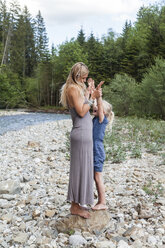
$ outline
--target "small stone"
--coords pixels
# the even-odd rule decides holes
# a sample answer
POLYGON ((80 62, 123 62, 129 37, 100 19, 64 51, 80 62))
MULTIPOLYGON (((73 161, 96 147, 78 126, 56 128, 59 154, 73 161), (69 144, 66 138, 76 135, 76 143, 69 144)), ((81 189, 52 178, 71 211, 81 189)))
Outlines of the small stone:
POLYGON ((134 241, 131 247, 134 248, 142 248, 143 246, 142 242, 140 240, 136 240, 135 243, 134 241))
POLYGON ((49 156, 48 155, 47 160, 51 162, 55 160, 55 157, 51 156, 49 156))
POLYGON ((117 248, 130 248, 130 246, 128 245, 129 244, 124 241, 124 240, 120 240, 117 246, 117 248))
POLYGON ((35 210, 32 214, 32 216, 34 219, 40 216, 41 213, 40 210, 35 210))
POLYGON ((7 215, 3 215, 1 218, 4 222, 4 220, 8 223, 10 223, 12 221, 12 217, 14 217, 10 214, 5 214, 7 215))
POLYGON ((131 235, 135 230, 136 229, 133 225, 133 227, 128 228, 123 234, 124 237, 131 236, 131 235))
POLYGON ((0 199, 0 208, 3 209, 7 209, 11 206, 11 202, 10 204, 7 200, 3 199, 0 199))
POLYGON ((46 217, 50 218, 54 216, 56 212, 56 210, 47 210, 45 213, 45 217, 46 217))
POLYGON ((24 173, 23 178, 23 182, 28 182, 32 179, 31 178, 29 175, 25 175, 24 173))
POLYGON ((16 242, 21 243, 25 243, 26 242, 28 238, 28 234, 24 233, 18 233, 17 236, 16 236, 12 239, 16 242))
POLYGON ((115 244, 111 241, 101 241, 96 243, 96 248, 116 248, 116 244, 115 244))
POLYGON ((36 163, 40 163, 41 161, 41 159, 39 158, 35 158, 34 161, 36 163))
POLYGON ((40 143, 38 142, 32 141, 28 141, 28 145, 27 146, 32 148, 40 146, 40 143))
POLYGON ((148 243, 154 245, 152 246, 156 245, 157 241, 155 237, 153 236, 149 236, 148 239, 148 243))
POLYGON ((73 246, 75 246, 82 245, 87 243, 86 239, 85 239, 80 235, 71 235, 69 238, 69 244, 73 246))

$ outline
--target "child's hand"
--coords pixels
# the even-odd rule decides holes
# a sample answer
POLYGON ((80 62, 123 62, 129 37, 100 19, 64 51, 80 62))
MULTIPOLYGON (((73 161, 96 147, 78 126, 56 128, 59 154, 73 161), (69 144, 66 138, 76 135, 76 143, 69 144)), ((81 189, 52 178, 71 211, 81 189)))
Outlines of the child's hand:
POLYGON ((104 83, 104 81, 101 81, 96 88, 96 89, 100 89, 101 87, 104 83))

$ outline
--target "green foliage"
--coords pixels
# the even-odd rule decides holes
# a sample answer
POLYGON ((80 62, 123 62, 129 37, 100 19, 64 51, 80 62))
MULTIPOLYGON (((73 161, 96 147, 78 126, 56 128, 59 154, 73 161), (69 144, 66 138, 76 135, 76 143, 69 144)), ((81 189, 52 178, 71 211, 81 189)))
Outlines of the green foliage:
POLYGON ((39 98, 38 92, 39 94, 38 87, 39 87, 38 83, 37 78, 26 78, 25 82, 25 86, 26 92, 27 100, 30 104, 30 105, 34 106, 38 106, 40 105, 39 98))
POLYGON ((148 73, 147 73, 142 81, 141 88, 141 96, 139 96, 139 98, 143 107, 143 110, 146 115, 159 117, 164 119, 165 117, 165 60, 158 58, 156 58, 155 63, 149 70, 148 68, 148 73))
MULTIPOLYGON (((164 121, 148 120, 143 118, 131 117, 123 117, 125 118, 120 117, 118 118, 116 117, 112 128, 112 132, 107 131, 104 139, 104 143, 106 155, 106 160, 110 160, 113 163, 120 163, 128 158, 140 159, 142 155, 142 151, 151 153, 155 155, 155 149, 149 149, 149 145, 155 147, 156 145, 156 153, 158 154, 164 150, 165 138, 165 125, 164 121)), ((162 155, 162 164, 164 160, 164 156, 162 155)))
POLYGON ((155 201, 158 197, 162 197, 164 194, 165 189, 164 188, 162 184, 158 182, 155 186, 155 184, 151 184, 153 183, 150 181, 143 186, 143 190, 144 190, 146 194, 153 196, 154 198, 153 200, 155 201))
MULTIPOLYGON (((104 97, 112 103, 114 108, 115 114, 121 116, 125 115, 148 116, 165 119, 165 105, 164 90, 165 74, 164 70, 165 48, 165 5, 154 3, 156 4, 140 8, 137 14, 137 19, 133 26, 130 21, 126 21, 121 35, 116 35, 110 27, 108 31, 100 40, 92 33, 86 38, 83 28, 79 30, 76 41, 74 38, 60 45, 56 48, 52 47, 51 53, 48 48, 48 39, 46 31, 45 22, 39 10, 36 18, 32 18, 26 6, 22 11, 17 2, 12 2, 9 10, 5 1, 0 1, 0 62, 10 73, 5 74, 8 77, 2 80, 6 83, 0 86, 7 89, 1 93, 2 99, 10 99, 11 94, 11 90, 8 84, 12 74, 17 75, 15 85, 19 83, 19 87, 16 86, 13 90, 13 97, 16 87, 21 92, 25 92, 26 94, 23 101, 33 105, 44 105, 59 106, 59 91, 62 85, 66 80, 72 65, 79 61, 84 62, 89 68, 90 74, 89 76, 94 78, 96 84, 103 79, 105 82, 103 93, 104 97)), ((140 156, 140 147, 136 147, 132 156, 140 156)), ((2 100, 4 107, 9 105, 7 100, 2 100)), ((5 73, 4 67, 0 70, 5 73)))
POLYGON ((0 75, 0 108, 9 108, 18 107, 20 103, 21 104, 24 104, 24 94, 21 90, 21 87, 20 82, 17 75, 10 72, 1 72, 0 75))
POLYGON ((136 93, 136 89, 137 87, 135 79, 134 79, 126 74, 116 74, 114 78, 108 86, 104 87, 103 96, 111 103, 112 103, 115 113, 116 114, 121 116, 122 115, 134 114, 134 106, 133 104, 134 100, 134 96, 136 93))

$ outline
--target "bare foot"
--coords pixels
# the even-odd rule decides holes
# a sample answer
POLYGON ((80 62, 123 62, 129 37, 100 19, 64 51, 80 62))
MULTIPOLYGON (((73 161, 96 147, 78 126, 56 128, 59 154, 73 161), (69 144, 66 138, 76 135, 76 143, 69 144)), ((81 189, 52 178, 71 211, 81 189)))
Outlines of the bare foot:
POLYGON ((107 206, 106 205, 101 203, 97 203, 93 208, 92 206, 92 210, 106 210, 107 208, 107 206))
POLYGON ((91 207, 85 206, 80 206, 80 208, 87 211, 91 210, 91 207))
POLYGON ((82 208, 84 207, 76 206, 71 206, 70 211, 72 215, 77 215, 81 217, 86 219, 90 218, 90 213, 86 210, 82 208))

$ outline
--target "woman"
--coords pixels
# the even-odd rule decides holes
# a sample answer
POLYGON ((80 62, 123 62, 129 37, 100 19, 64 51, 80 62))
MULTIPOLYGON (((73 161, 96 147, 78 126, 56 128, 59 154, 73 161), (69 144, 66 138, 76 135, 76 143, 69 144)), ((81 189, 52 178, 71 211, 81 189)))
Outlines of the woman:
MULTIPOLYGON (((70 165, 70 172, 68 192, 67 200, 71 202, 71 206, 70 210, 71 214, 78 215, 85 218, 90 218, 90 213, 82 205, 92 205, 94 200, 93 191, 93 150, 92 127, 93 129, 92 120, 89 111, 93 103, 93 99, 89 99, 90 92, 86 90, 85 83, 89 73, 88 68, 84 63, 78 61, 72 68, 70 72, 66 82, 63 86, 61 90, 61 102, 63 106, 67 106, 70 110, 73 126, 70 136, 70 142, 71 146, 70 151, 71 158, 70 165)), ((101 97, 101 91, 97 89, 92 94, 92 98, 101 97)))

